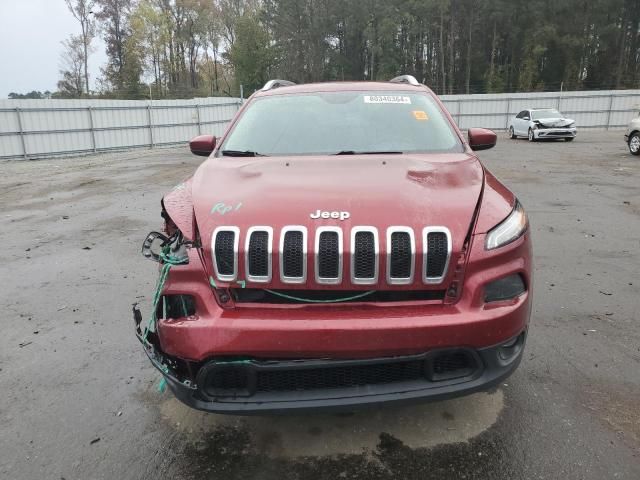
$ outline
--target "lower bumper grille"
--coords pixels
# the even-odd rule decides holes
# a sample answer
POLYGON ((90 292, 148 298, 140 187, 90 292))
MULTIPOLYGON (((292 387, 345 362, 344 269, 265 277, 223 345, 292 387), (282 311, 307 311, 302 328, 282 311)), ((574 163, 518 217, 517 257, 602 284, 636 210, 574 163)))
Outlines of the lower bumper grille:
POLYGON ((362 386, 377 384, 386 384, 395 382, 416 380, 424 377, 424 364, 420 361, 409 361, 386 364, 328 368, 276 371, 265 372, 258 375, 257 390, 259 392, 310 390, 327 389, 362 386))
POLYGON ((325 361, 276 361, 268 362, 240 361, 227 363, 211 361, 202 368, 198 375, 198 382, 203 396, 210 400, 226 397, 252 397, 256 395, 289 392, 306 392, 333 389, 345 389, 408 382, 437 382, 472 376, 482 367, 475 352, 457 349, 429 353, 422 355, 375 360, 325 361))
POLYGON ((444 299, 445 290, 308 290, 280 289, 274 290, 245 288, 246 289, 230 289, 234 301, 239 304, 247 303, 286 304, 340 303, 361 302, 381 303, 419 301, 440 301, 444 299))

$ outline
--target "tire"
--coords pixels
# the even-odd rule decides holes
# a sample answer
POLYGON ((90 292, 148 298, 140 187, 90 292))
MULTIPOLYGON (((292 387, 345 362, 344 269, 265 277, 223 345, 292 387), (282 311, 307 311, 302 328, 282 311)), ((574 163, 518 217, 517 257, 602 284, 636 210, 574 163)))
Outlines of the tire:
POLYGON ((628 147, 629 146, 630 153, 634 155, 640 155, 640 132, 635 132, 631 136, 630 135, 628 147))
POLYGON ((513 127, 509 127, 509 138, 511 139, 515 139, 518 137, 515 134, 513 127))
POLYGON ((534 135, 533 130, 530 128, 529 127, 528 134, 528 140, 531 142, 535 142, 536 140, 535 136, 534 135))
POLYGON ((575 137, 566 137, 564 139, 566 142, 570 142, 574 140, 575 137))

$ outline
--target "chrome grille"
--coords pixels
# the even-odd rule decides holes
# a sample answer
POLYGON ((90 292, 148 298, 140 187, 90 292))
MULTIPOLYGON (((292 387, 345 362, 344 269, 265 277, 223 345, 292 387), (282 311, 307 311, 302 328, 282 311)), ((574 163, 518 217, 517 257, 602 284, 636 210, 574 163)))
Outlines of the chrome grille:
MULTIPOLYGON (((212 253, 215 278, 223 282, 232 282, 238 280, 267 283, 272 280, 274 255, 278 256, 281 283, 302 284, 307 282, 307 228, 303 226, 285 226, 280 232, 277 254, 273 250, 274 237, 273 228, 266 226, 251 227, 242 236, 238 227, 230 226, 217 227, 212 236, 212 253), (244 275, 238 276, 238 245, 241 240, 243 247, 244 275)), ((413 283, 416 264, 416 241, 413 229, 405 226, 393 226, 386 229, 386 240, 381 243, 376 227, 356 226, 349 231, 349 280, 352 285, 370 285, 379 283, 379 260, 381 250, 386 260, 386 283, 390 285, 407 285, 413 283)), ((314 233, 313 267, 315 284, 341 284, 343 273, 344 245, 343 231, 339 226, 318 227, 314 233)), ((452 251, 452 241, 450 231, 445 227, 425 227, 420 238, 422 263, 418 262, 419 276, 424 284, 440 284, 446 278, 452 251)))
POLYGON ((284 227, 281 232, 279 254, 280 277, 282 282, 287 283, 302 283, 306 282, 307 242, 307 231, 306 227, 298 226, 284 227))
POLYGON ((387 280, 389 284, 408 284, 413 283, 415 251, 415 240, 413 230, 407 227, 390 227, 387 231, 387 280))
POLYGON ((245 255, 245 265, 247 280, 254 282, 270 282, 272 274, 272 227, 253 227, 248 230, 246 238, 245 255))
POLYGON ((237 275, 237 258, 239 235, 239 229, 236 227, 219 227, 214 230, 212 237, 214 267, 217 278, 222 281, 232 281, 236 279, 237 275))
POLYGON ((342 237, 342 230, 338 227, 321 227, 316 230, 315 251, 315 278, 317 283, 326 284, 336 284, 341 283, 342 277, 342 258, 343 254, 342 237))
POLYGON ((377 229, 370 227, 354 227, 351 232, 351 280, 353 284, 372 284, 377 283, 378 277, 378 258, 379 254, 378 237, 377 229))
POLYGON ((445 227, 427 227, 423 229, 423 264, 422 268, 423 274, 423 282, 429 284, 436 284, 441 283, 446 275, 451 254, 451 236, 449 230, 445 227))

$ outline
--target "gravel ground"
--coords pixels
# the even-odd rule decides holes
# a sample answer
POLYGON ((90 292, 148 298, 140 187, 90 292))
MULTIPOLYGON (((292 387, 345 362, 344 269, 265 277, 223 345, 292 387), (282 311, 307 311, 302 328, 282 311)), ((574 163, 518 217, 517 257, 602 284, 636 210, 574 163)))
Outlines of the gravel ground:
POLYGON ((162 194, 191 173, 201 160, 188 154, 186 148, 131 152, 97 156, 0 163, 1 240, 3 247, 0 354, 0 479, 203 479, 340 479, 442 478, 493 479, 640 479, 640 196, 640 161, 626 152, 621 132, 584 131, 574 143, 511 141, 502 136, 496 149, 481 153, 482 161, 515 191, 529 212, 534 238, 536 277, 534 309, 525 359, 514 375, 496 391, 438 403, 351 413, 276 417, 239 417, 204 414, 180 405, 169 392, 158 392, 159 374, 150 366, 133 334, 130 308, 135 300, 148 307, 156 276, 155 265, 138 255, 143 236, 160 225, 159 202, 162 194))

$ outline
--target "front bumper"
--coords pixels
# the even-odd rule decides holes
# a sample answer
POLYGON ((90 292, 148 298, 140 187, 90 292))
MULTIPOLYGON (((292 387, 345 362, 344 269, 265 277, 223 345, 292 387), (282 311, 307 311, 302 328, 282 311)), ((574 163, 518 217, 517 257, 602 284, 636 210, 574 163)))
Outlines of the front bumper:
MULTIPOLYGON (((252 392, 250 396, 239 394, 208 398, 203 388, 186 385, 171 375, 163 372, 169 387, 178 399, 190 407, 207 412, 245 415, 252 414, 267 414, 313 410, 327 410, 346 409, 376 405, 384 405, 442 400, 481 391, 491 390, 511 374, 518 366, 522 357, 526 336, 526 330, 515 339, 515 345, 509 347, 509 355, 505 359, 504 348, 497 346, 475 350, 464 350, 477 362, 476 367, 466 375, 448 379, 435 379, 426 372, 424 377, 411 380, 365 385, 355 385, 319 390, 301 390, 252 392)), ((287 375, 305 370, 312 374, 322 368, 339 370, 344 377, 348 368, 365 368, 377 362, 422 362, 428 366, 430 358, 440 352, 434 351, 427 354, 387 359, 374 359, 347 361, 257 362, 248 361, 230 362, 245 373, 250 372, 249 377, 254 378, 262 371, 286 370, 287 375)), ((229 361, 221 364, 228 370, 229 361)), ((212 360, 211 367, 216 366, 212 360)))
MULTIPOLYGON (((195 408, 212 412, 255 413, 305 409, 349 407, 371 404, 440 399, 488 389, 510 374, 519 364, 522 348, 509 362, 501 361, 498 354, 502 345, 521 335, 523 346, 531 309, 531 244, 528 232, 517 240, 495 251, 484 251, 484 235, 480 235, 473 243, 460 299, 454 304, 411 302, 400 304, 359 303, 327 305, 280 305, 223 309, 217 303, 193 249, 190 264, 173 267, 163 294, 188 294, 194 297, 196 314, 187 317, 159 319, 157 329, 145 349, 151 361, 164 374, 170 388, 181 401, 195 408), (230 397, 205 395, 207 386, 200 373, 209 367, 228 363, 241 366, 240 374, 255 378, 254 372, 266 369, 333 368, 346 363, 356 367, 366 364, 405 361, 430 362, 434 355, 451 351, 465 351, 475 359, 473 371, 455 378, 435 380, 425 377, 375 384, 356 382, 348 388, 336 385, 300 391, 297 385, 286 391, 252 391, 250 396, 234 393, 230 397), (522 276, 527 291, 512 299, 490 303, 484 302, 484 287, 488 282, 516 273, 522 276)), ((248 385, 254 384, 254 380, 245 380, 248 385)))
POLYGON ((536 139, 553 138, 571 138, 576 137, 577 133, 577 129, 574 127, 570 128, 538 128, 533 130, 536 139))

